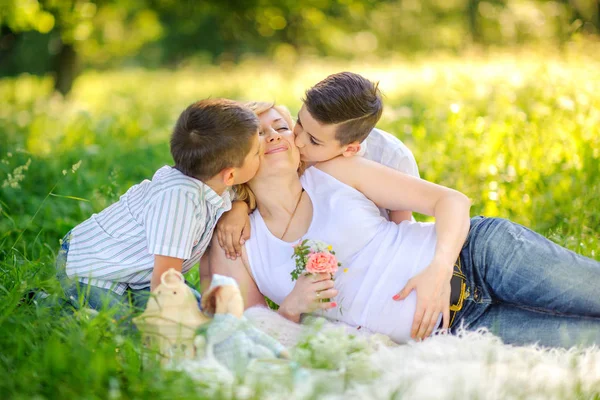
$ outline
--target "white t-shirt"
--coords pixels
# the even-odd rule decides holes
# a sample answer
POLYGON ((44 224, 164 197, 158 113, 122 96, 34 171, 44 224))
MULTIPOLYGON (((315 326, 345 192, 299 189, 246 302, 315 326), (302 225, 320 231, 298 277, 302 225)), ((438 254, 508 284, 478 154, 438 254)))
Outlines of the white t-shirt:
POLYGON ((187 271, 199 261, 210 242, 215 225, 221 214, 231 208, 230 191, 226 192, 221 196, 201 181, 185 175, 174 168, 165 165, 155 173, 152 179, 133 186, 115 203, 75 227, 71 232, 66 268, 67 276, 77 279, 81 282, 111 290, 122 295, 127 288, 140 289, 150 286, 154 263, 154 254, 184 259, 182 271, 187 271))
POLYGON ((299 180, 313 204, 313 219, 307 231, 300 239, 290 243, 277 238, 270 232, 259 211, 255 210, 251 215, 251 237, 245 245, 252 274, 260 292, 280 305, 295 287, 290 275, 295 267, 293 246, 305 239, 319 240, 332 246, 338 261, 343 264, 335 275, 335 287, 339 292, 335 299, 337 307, 316 312, 326 318, 386 335, 398 343, 408 342, 416 307, 416 292, 412 291, 404 301, 395 301, 391 298, 412 278, 425 269, 433 259, 437 238, 434 224, 404 221, 400 225, 387 221, 380 215, 375 204, 361 193, 315 167, 309 167, 299 180))
MULTIPOLYGON (((361 149, 358 154, 368 159, 396 170, 418 178, 420 177, 418 167, 415 159, 412 153, 408 147, 396 137, 380 129, 374 128, 366 139, 361 144, 361 149)), ((389 216, 387 210, 380 208, 381 213, 385 218, 389 220, 389 216)))

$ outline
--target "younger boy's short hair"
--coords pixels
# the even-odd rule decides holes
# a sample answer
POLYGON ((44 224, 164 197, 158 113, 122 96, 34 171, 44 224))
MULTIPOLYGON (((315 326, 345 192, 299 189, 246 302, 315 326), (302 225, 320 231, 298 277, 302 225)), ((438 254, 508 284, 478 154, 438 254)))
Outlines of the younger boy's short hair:
POLYGON ((175 125, 170 141, 171 153, 175 163, 175 168, 187 175, 202 180, 206 180, 214 176, 224 169, 232 167, 241 167, 253 144, 252 138, 257 134, 259 126, 258 118, 252 110, 238 102, 226 99, 205 99, 190 105, 180 115, 175 125))
POLYGON ((329 76, 306 91, 303 101, 312 117, 322 124, 338 124, 335 137, 342 146, 356 141, 361 142, 367 137, 382 115, 383 107, 382 97, 377 83, 372 82, 358 74, 349 72, 341 72, 329 76))

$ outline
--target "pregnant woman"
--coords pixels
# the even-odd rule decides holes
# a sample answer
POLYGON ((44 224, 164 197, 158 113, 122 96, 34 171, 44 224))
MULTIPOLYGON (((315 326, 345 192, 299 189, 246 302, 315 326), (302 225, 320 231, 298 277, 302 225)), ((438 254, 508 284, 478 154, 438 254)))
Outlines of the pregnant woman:
POLYGON ((248 184, 248 194, 258 206, 250 216, 252 232, 239 259, 231 260, 221 251, 211 251, 210 272, 232 276, 237 279, 244 294, 246 307, 265 304, 263 294, 281 306, 278 313, 296 322, 301 315, 317 310, 327 318, 387 335, 398 343, 409 341, 414 320, 420 337, 431 335, 429 326, 448 327, 454 333, 461 326, 470 330, 486 326, 507 343, 570 347, 577 344, 600 344, 600 262, 584 257, 559 246, 533 231, 504 219, 479 217, 469 218, 470 201, 459 192, 405 175, 359 157, 340 157, 307 169, 299 176, 300 157, 294 142, 289 114, 277 107, 256 108, 262 125, 260 135, 265 150, 258 173, 248 184), (319 240, 332 245, 347 272, 338 271, 333 282, 327 275, 303 276, 293 282, 289 273, 294 269, 293 246, 303 239, 319 240), (417 308, 416 291, 398 293, 410 281, 417 279, 431 280, 434 291, 428 295, 435 299, 452 298, 451 314, 428 314, 417 308), (381 217, 378 206, 390 209, 408 209, 436 217, 436 223, 403 222, 397 225, 381 217))

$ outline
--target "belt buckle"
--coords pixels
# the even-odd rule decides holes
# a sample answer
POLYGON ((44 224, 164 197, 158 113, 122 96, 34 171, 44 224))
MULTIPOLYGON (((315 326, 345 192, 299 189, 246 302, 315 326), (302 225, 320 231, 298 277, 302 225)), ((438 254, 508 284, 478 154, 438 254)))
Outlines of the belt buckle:
POLYGON ((466 278, 462 271, 460 256, 457 261, 454 265, 453 271, 453 275, 451 279, 451 302, 452 300, 452 281, 456 282, 456 279, 460 279, 460 290, 458 298, 454 303, 450 305, 450 314, 449 329, 453 325, 457 312, 462 309, 466 291, 466 278))

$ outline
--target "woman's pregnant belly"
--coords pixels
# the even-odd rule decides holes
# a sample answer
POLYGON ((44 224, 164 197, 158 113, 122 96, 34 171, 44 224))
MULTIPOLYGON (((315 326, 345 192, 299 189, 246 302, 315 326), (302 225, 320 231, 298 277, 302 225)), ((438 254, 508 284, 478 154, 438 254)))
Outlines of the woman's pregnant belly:
POLYGON ((411 292, 406 299, 397 301, 391 298, 403 288, 407 281, 398 279, 392 280, 388 278, 379 279, 377 283, 373 285, 368 284, 369 278, 361 282, 368 283, 357 289, 346 280, 356 278, 349 271, 336 279, 335 286, 340 293, 333 300, 339 305, 335 308, 324 311, 322 315, 330 319, 340 321, 352 326, 366 328, 371 331, 387 335, 394 341, 398 343, 406 343, 409 339, 416 308, 416 291, 411 292))
POLYGON ((415 289, 403 300, 395 301, 392 297, 401 291, 410 279, 428 266, 433 257, 435 246, 435 227, 431 224, 406 222, 399 225, 387 226, 382 230, 377 239, 364 248, 358 255, 344 263, 343 268, 347 268, 347 272, 337 272, 335 280, 335 286, 339 293, 333 301, 338 302, 338 307, 325 311, 323 315, 328 318, 341 321, 356 327, 360 326, 375 332, 387 335, 397 343, 404 343, 410 340, 410 333, 416 309, 417 297, 415 289))

